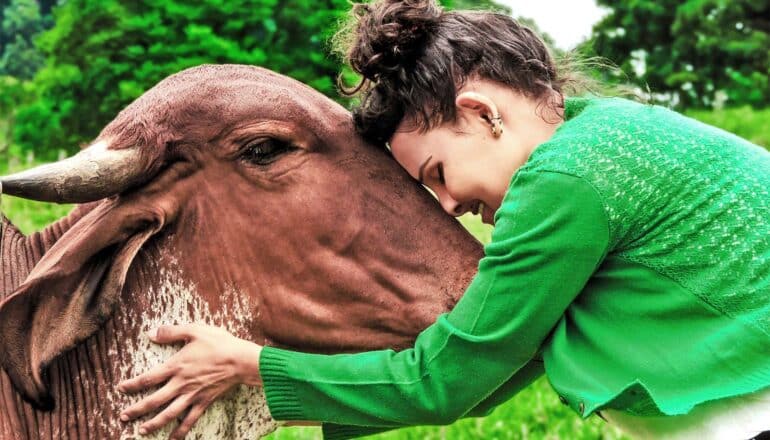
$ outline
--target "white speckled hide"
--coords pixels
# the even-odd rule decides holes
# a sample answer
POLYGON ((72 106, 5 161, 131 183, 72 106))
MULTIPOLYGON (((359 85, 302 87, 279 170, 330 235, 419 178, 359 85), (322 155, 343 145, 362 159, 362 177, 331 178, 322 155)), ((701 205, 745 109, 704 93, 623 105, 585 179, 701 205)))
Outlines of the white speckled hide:
MULTIPOLYGON (((250 310, 248 297, 231 289, 221 292, 221 310, 212 311, 209 305, 197 292, 195 286, 185 281, 176 272, 161 268, 159 275, 162 282, 151 291, 142 293, 150 298, 151 306, 140 312, 132 310, 120 314, 115 318, 121 320, 115 328, 122 329, 135 328, 134 324, 138 322, 140 333, 137 337, 122 334, 124 330, 117 330, 115 340, 126 342, 125 347, 110 347, 109 357, 118 361, 116 382, 136 376, 164 362, 180 349, 180 345, 158 345, 151 342, 146 334, 150 329, 166 324, 202 323, 220 326, 240 337, 248 339, 247 326, 250 310)), ((270 416, 262 388, 241 386, 210 406, 187 436, 188 440, 219 439, 235 440, 258 439, 274 431, 279 425, 270 416)), ((140 436, 137 431, 143 420, 123 425, 115 416, 114 426, 109 428, 120 440, 139 439, 167 439, 173 428, 173 424, 149 436, 140 436)), ((142 396, 125 396, 113 389, 108 399, 116 415, 129 405, 139 400, 142 396)))

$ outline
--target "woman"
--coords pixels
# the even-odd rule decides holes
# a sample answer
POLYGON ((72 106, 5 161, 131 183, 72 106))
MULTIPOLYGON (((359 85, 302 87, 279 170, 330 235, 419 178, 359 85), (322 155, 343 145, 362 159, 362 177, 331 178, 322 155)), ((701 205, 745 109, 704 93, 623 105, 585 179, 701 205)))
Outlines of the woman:
POLYGON ((770 419, 752 415, 770 407, 770 360, 766 359, 770 338, 770 154, 736 137, 664 109, 619 99, 563 98, 570 80, 556 67, 541 39, 508 17, 489 13, 443 12, 432 0, 382 1, 353 8, 356 21, 348 55, 352 68, 363 76, 361 105, 354 113, 359 131, 372 142, 389 145, 395 159, 416 179, 435 192, 448 214, 477 213, 496 227, 476 276, 458 305, 418 336, 413 349, 330 356, 297 353, 241 341, 218 329, 201 326, 162 327, 153 337, 156 342, 189 341, 172 368, 162 367, 120 385, 129 392, 168 381, 172 384, 123 412, 127 421, 169 404, 169 408, 142 426, 150 432, 190 410, 174 435, 183 436, 209 403, 237 383, 264 384, 271 413, 278 420, 323 420, 326 437, 345 438, 416 424, 447 424, 461 417, 486 414, 545 372, 564 403, 585 418, 596 412, 639 436, 749 438, 770 428, 770 419))

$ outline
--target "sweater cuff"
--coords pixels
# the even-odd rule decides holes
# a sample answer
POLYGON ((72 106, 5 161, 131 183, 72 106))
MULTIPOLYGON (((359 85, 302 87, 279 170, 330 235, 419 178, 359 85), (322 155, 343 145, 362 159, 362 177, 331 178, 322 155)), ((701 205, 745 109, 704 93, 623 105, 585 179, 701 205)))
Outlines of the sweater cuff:
POLYGON ((274 420, 309 420, 304 414, 302 406, 299 401, 293 380, 287 374, 287 368, 292 352, 272 347, 264 346, 260 355, 260 373, 269 410, 274 420))

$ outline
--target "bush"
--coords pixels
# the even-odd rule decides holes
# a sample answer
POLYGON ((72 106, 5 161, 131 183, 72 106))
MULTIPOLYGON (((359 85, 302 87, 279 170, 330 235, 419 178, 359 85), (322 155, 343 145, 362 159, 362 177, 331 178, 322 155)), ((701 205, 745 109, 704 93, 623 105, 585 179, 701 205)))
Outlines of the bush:
POLYGON ((59 147, 74 153, 79 145, 90 140, 125 106, 163 78, 186 68, 205 63, 235 63, 260 65, 296 78, 330 96, 336 96, 334 81, 339 70, 339 63, 326 55, 324 46, 337 20, 349 7, 347 0, 301 1, 284 2, 276 0, 209 0, 191 3, 179 0, 123 2, 118 0, 69 0, 54 10, 55 26, 36 40, 46 58, 46 64, 35 77, 36 102, 19 109, 13 138, 26 150, 35 149, 39 157, 51 159, 59 147))

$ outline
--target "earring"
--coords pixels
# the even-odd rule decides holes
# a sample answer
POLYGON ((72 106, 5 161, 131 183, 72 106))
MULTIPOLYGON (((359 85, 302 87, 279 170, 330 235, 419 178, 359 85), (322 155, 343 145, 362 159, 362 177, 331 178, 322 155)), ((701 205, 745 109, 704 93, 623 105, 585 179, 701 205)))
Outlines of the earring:
POLYGON ((492 117, 490 118, 490 122, 492 126, 492 133, 495 138, 499 138, 502 134, 503 130, 503 123, 502 118, 498 115, 499 116, 492 117))

